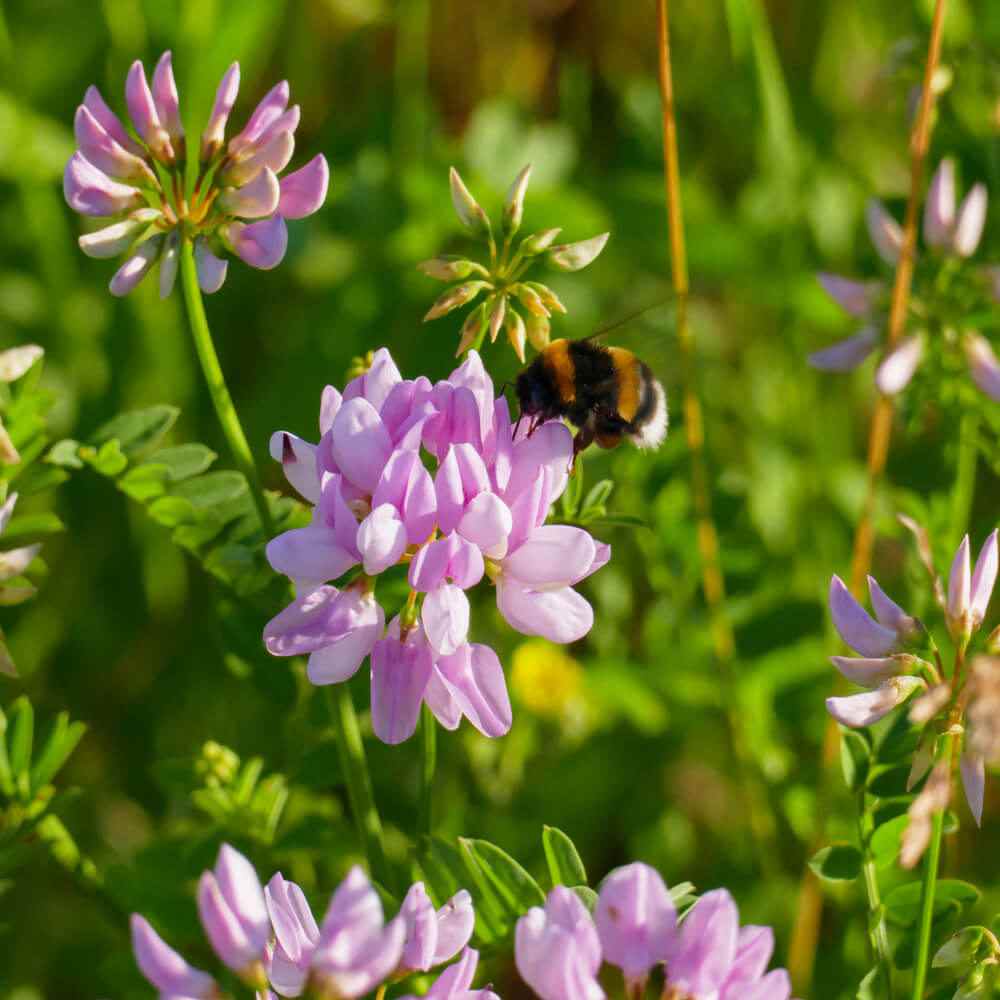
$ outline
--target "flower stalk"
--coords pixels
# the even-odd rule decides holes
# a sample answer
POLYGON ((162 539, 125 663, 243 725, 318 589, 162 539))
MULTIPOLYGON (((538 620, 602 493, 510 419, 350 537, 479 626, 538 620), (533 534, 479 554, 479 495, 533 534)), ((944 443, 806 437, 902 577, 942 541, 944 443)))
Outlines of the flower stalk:
POLYGON ((436 733, 437 729, 436 721, 429 707, 425 704, 422 709, 421 726, 422 759, 421 768, 421 786, 417 828, 417 834, 431 834, 433 826, 433 794, 437 757, 436 733))
POLYGON ((348 684, 335 684, 327 687, 328 703, 342 769, 346 780, 351 807, 360 841, 365 853, 373 878, 391 892, 393 884, 384 846, 382 822, 376 806, 356 712, 348 684))
POLYGON ((735 761, 739 772, 738 784, 744 791, 746 808, 761 862, 766 865, 775 855, 767 847, 773 836, 773 821, 768 810, 759 807, 759 786, 753 772, 739 714, 734 669, 736 650, 733 629, 727 613, 725 583, 720 563, 718 535, 712 511, 711 492, 704 443, 703 410, 698 392, 695 350, 687 311, 689 285, 680 183, 674 91, 671 66, 668 0, 658 0, 659 81, 662 109, 665 190, 672 279, 676 302, 676 328, 682 363, 684 429, 691 462, 692 489, 696 516, 698 547, 701 561, 702 587, 707 607, 714 651, 725 690, 726 720, 735 761))
POLYGON ((274 526, 267 500, 263 492, 249 445, 228 389, 209 328, 199 285, 193 242, 185 237, 180 246, 180 268, 183 291, 194 344, 218 419, 237 465, 246 478, 266 537, 274 535, 274 526))
MULTIPOLYGON (((938 66, 947 0, 936 0, 918 112, 910 143, 911 158, 910 187, 905 214, 903 236, 891 294, 886 354, 900 341, 904 332, 914 267, 917 230, 925 162, 927 155, 935 94, 932 82, 938 66)), ((892 431, 893 404, 891 396, 880 394, 873 409, 868 440, 866 496, 853 539, 850 587, 852 594, 860 595, 870 566, 874 539, 874 514, 878 490, 887 462, 892 431)), ((799 903, 789 950, 789 970, 797 990, 806 991, 810 983, 815 960, 823 901, 818 879, 807 865, 800 886, 799 903)), ((823 747, 824 772, 829 773, 839 751, 839 729, 832 718, 827 721, 823 747)), ((817 808, 816 847, 825 842, 827 784, 823 783, 817 808)), ((869 895, 869 907, 877 905, 869 895)))

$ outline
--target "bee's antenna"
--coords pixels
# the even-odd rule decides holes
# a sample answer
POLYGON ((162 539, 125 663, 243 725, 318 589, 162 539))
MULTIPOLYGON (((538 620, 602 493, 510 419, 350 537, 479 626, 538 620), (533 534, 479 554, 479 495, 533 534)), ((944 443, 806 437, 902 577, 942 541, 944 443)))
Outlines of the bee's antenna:
POLYGON ((637 319, 651 311, 674 301, 676 297, 676 293, 671 293, 635 311, 593 332, 582 339, 587 340, 599 338, 637 319))

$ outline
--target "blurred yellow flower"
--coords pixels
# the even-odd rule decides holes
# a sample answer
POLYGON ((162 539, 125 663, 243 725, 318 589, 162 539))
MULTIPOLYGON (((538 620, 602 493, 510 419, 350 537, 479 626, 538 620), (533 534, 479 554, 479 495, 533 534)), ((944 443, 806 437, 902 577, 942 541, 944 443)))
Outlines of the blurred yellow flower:
POLYGON ((581 665, 560 646, 542 639, 532 639, 522 643, 515 649, 513 657, 512 684, 518 700, 528 709, 538 715, 559 718, 565 716, 568 710, 579 698, 583 681, 581 665))

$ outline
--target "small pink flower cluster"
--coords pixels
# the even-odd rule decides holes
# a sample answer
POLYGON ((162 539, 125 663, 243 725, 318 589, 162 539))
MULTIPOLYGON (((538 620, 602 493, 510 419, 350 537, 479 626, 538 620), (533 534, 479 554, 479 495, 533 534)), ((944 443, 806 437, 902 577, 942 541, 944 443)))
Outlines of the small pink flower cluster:
POLYGON ((603 1000, 606 994, 597 977, 603 962, 617 967, 623 975, 628 998, 643 997, 651 971, 660 966, 664 969, 663 997, 708 998, 715 1000, 789 1000, 791 989, 788 974, 782 969, 766 971, 773 949, 773 933, 767 926, 740 926, 738 909, 728 890, 714 890, 703 895, 679 924, 673 900, 659 873, 648 865, 635 862, 610 874, 602 885, 593 917, 573 890, 559 885, 549 893, 544 908, 534 907, 517 922, 514 957, 521 976, 542 1000, 603 1000))
POLYGON ((315 685, 347 681, 370 654, 372 718, 378 738, 396 744, 413 735, 423 702, 445 728, 456 729, 463 715, 486 736, 500 736, 511 727, 510 704, 500 660, 489 646, 469 642, 470 607, 466 592, 486 577, 495 584, 499 612, 517 631, 565 644, 582 638, 593 625, 592 607, 572 587, 607 563, 611 550, 580 527, 546 524, 551 507, 566 488, 573 457, 572 434, 560 420, 547 422, 533 431, 513 426, 505 397, 495 397, 493 384, 475 350, 445 381, 403 380, 387 349, 376 351, 370 369, 339 392, 329 385, 322 395, 319 444, 308 443, 286 431, 274 434, 270 450, 299 494, 315 505, 311 525, 285 532, 271 541, 266 552, 273 568, 294 580, 299 597, 264 628, 264 642, 274 656, 309 655, 308 676, 315 685), (374 597, 375 577, 398 564, 408 564, 409 602, 385 629, 385 613, 374 597), (330 584, 359 565, 362 571, 341 590, 330 584), (423 453, 435 460, 433 472, 424 464, 423 453))
MULTIPOLYGON (((930 183, 923 215, 924 246, 933 253, 960 261, 971 257, 979 246, 986 219, 988 196, 984 184, 976 183, 956 208, 955 162, 949 159, 942 160, 930 183)), ((848 313, 864 324, 855 335, 811 354, 808 359, 811 366, 824 371, 845 372, 858 367, 882 342, 885 323, 884 311, 889 289, 880 281, 860 281, 834 274, 821 273, 817 276, 826 293, 848 313)), ((875 381, 880 392, 890 396, 898 394, 910 383, 930 345, 925 331, 905 337, 887 353, 876 370, 875 381)), ((948 345, 962 348, 971 377, 979 389, 994 400, 1000 400, 1000 365, 989 339, 972 329, 947 333, 948 345)), ((872 244, 883 261, 893 267, 897 266, 903 245, 903 229, 878 199, 872 199, 867 206, 866 221, 872 244)), ((993 300, 1000 300, 1000 267, 993 266, 983 269, 980 283, 988 287, 993 300)))
POLYGON ((186 189, 184 164, 188 153, 169 50, 158 61, 149 84, 141 61, 134 61, 126 78, 125 99, 132 131, 127 130, 94 86, 89 87, 73 121, 78 148, 66 166, 63 191, 70 207, 81 214, 114 220, 108 226, 80 237, 80 247, 89 257, 108 258, 128 254, 109 284, 112 295, 126 295, 160 262, 160 295, 166 298, 175 284, 181 239, 193 239, 200 287, 208 294, 219 289, 226 278, 227 262, 216 255, 228 250, 255 268, 270 269, 282 261, 287 245, 286 219, 299 219, 320 209, 326 197, 330 170, 322 154, 279 181, 278 176, 292 158, 300 113, 297 105, 289 106, 289 84, 282 80, 260 101, 244 128, 224 145, 224 131, 238 92, 240 77, 239 63, 232 63, 221 81, 208 125, 200 138, 198 181, 191 192, 186 189))
MULTIPOLYGON (((222 845, 214 870, 202 873, 198 889, 198 908, 203 929, 217 957, 265 1000, 309 994, 351 1000, 368 994, 388 981, 433 969, 461 953, 459 960, 442 972, 425 996, 438 1000, 499 1000, 488 988, 472 990, 479 954, 467 946, 476 920, 470 894, 463 889, 437 910, 419 881, 410 888, 397 916, 386 923, 379 894, 359 867, 352 868, 331 898, 321 925, 317 923, 301 887, 276 873, 264 888, 249 860, 227 844, 222 845)), ((184 958, 164 942, 144 917, 133 913, 131 920, 133 953, 140 970, 164 999, 211 1000, 222 996, 212 975, 188 964, 184 958)))

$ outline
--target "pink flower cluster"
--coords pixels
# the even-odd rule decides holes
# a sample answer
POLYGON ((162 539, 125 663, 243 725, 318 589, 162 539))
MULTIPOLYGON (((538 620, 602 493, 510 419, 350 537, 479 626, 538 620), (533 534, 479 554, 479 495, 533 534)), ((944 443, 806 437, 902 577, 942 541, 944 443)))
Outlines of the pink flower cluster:
POLYGON ((531 432, 513 426, 505 397, 495 397, 493 384, 475 350, 445 381, 403 380, 387 349, 375 353, 371 368, 339 392, 329 385, 322 394, 319 444, 311 444, 285 431, 273 435, 270 453, 283 464, 287 480, 314 506, 311 525, 285 532, 271 541, 266 551, 272 567, 294 580, 299 597, 264 628, 264 642, 274 656, 309 655, 308 676, 316 685, 347 681, 370 654, 372 719, 376 735, 386 743, 399 743, 413 734, 423 702, 445 728, 456 729, 463 716, 487 736, 501 736, 511 726, 511 709, 502 667, 491 647, 469 641, 470 607, 466 592, 486 577, 495 584, 498 611, 517 631, 565 644, 585 636, 594 622, 591 605, 572 588, 607 562, 611 549, 576 526, 545 524, 551 507, 566 487, 573 456, 572 434, 562 422, 552 420, 531 432), (409 602, 389 623, 374 593, 375 577, 398 564, 408 565, 409 602), (358 566, 357 578, 340 589, 330 583, 358 566))
MULTIPOLYGON (((930 252, 960 260, 970 258, 979 246, 986 219, 988 196, 984 184, 976 183, 956 208, 955 162, 949 159, 942 160, 930 183, 923 215, 924 244, 930 252)), ((849 314, 863 322, 857 334, 811 354, 808 363, 819 370, 841 372, 853 370, 872 354, 883 340, 884 314, 889 291, 882 281, 860 281, 833 274, 822 273, 817 276, 826 293, 849 314)), ((910 383, 930 345, 924 331, 903 338, 881 361, 874 376, 878 390, 887 395, 896 395, 910 383)), ((954 346, 960 346, 973 381, 980 390, 995 400, 1000 400, 1000 363, 987 337, 972 329, 954 335, 954 346)), ((903 229, 877 199, 870 200, 865 217, 871 241, 880 257, 893 268, 897 265, 903 245, 903 229)), ((1000 300, 1000 267, 986 267, 981 278, 994 300, 1000 300)))
MULTIPOLYGON (((498 1000, 489 989, 471 989, 479 954, 468 946, 475 918, 470 895, 463 889, 437 910, 419 881, 410 888, 397 916, 386 922, 380 897, 360 868, 352 868, 331 898, 323 921, 318 925, 302 889, 277 872, 263 888, 252 865, 241 853, 224 843, 214 869, 203 873, 198 887, 198 907, 203 929, 217 957, 263 998, 319 995, 351 1000, 368 994, 388 981, 436 968, 461 953, 459 960, 442 972, 426 995, 437 1000, 498 1000)), ((145 918, 135 913, 131 919, 133 953, 143 976, 168 1000, 210 1000, 221 995, 211 974, 195 968, 163 941, 145 918)))
POLYGON ((132 131, 127 129, 92 85, 76 113, 74 124, 78 148, 66 166, 63 189, 69 206, 81 214, 109 219, 111 224, 79 238, 80 247, 89 257, 106 258, 128 255, 110 282, 112 295, 125 295, 136 287, 158 260, 161 298, 170 294, 176 280, 181 239, 193 238, 199 284, 204 292, 215 292, 225 280, 228 263, 217 254, 230 251, 255 268, 273 268, 282 260, 287 246, 286 219, 299 219, 320 209, 326 197, 330 170, 322 154, 279 181, 278 176, 292 159, 300 113, 297 105, 289 106, 289 84, 282 80, 260 101, 244 128, 224 145, 225 128, 239 90, 240 64, 232 63, 220 83, 210 119, 200 140, 198 181, 193 190, 187 191, 184 164, 188 153, 169 50, 157 62, 150 84, 141 61, 134 61, 126 78, 125 97, 132 131))
POLYGON ((664 967, 664 997, 712 998, 716 1000, 788 1000, 791 990, 788 974, 782 969, 766 972, 773 949, 773 934, 769 927, 739 925, 738 907, 726 889, 703 894, 679 925, 675 905, 658 871, 643 863, 633 863, 610 874, 602 885, 593 918, 574 890, 558 885, 548 895, 544 909, 536 906, 517 922, 514 957, 521 976, 542 1000, 603 1000, 605 993, 596 976, 604 962, 617 967, 624 977, 627 997, 644 997, 646 981, 655 967, 664 967))

